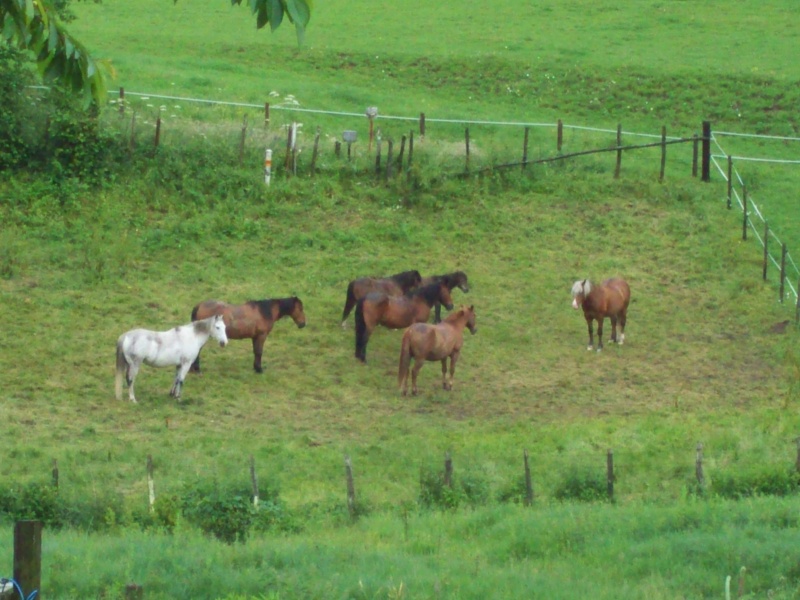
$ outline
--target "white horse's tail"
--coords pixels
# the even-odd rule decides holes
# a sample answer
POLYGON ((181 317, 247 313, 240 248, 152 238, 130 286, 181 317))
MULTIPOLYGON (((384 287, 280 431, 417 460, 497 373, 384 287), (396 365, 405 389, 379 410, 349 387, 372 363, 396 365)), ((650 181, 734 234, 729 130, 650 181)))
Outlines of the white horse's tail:
POLYGON ((127 375, 128 363, 125 357, 123 349, 123 344, 124 336, 118 340, 116 348, 116 361, 115 384, 115 395, 117 400, 122 400, 123 384, 123 378, 127 375))

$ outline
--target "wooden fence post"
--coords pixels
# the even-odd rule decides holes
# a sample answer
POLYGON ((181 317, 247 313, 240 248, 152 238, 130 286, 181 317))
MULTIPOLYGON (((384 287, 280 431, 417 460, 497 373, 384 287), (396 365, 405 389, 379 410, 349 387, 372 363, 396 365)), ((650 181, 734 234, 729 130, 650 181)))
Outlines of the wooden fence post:
POLYGON ((614 501, 614 480, 615 482, 613 459, 613 452, 610 448, 607 452, 607 493, 609 501, 614 501))
POLYGON ((378 129, 377 136, 377 145, 376 143, 377 148, 376 155, 375 170, 376 174, 380 174, 381 164, 381 154, 382 138, 381 134, 380 129, 378 129))
POLYGON ((769 258, 768 250, 769 228, 768 223, 765 219, 764 240, 763 265, 762 266, 762 277, 765 282, 767 279, 767 273, 769 258))
POLYGON ((742 185, 742 195, 743 215, 742 236, 742 240, 745 241, 747 240, 748 212, 747 214, 747 191, 746 186, 742 185))
POLYGON ((557 152, 560 154, 562 150, 563 136, 563 123, 561 119, 558 119, 557 124, 557 152))
POLYGON ((663 182, 665 174, 666 158, 666 152, 667 148, 666 141, 666 126, 662 126, 661 135, 661 159, 660 168, 659 183, 663 182))
POLYGON ((355 521, 356 515, 356 502, 352 468, 350 457, 346 455, 345 458, 346 483, 347 487, 347 501, 348 511, 351 519, 355 521))
POLYGON ((407 139, 404 134, 401 138, 401 145, 400 150, 398 154, 397 163, 399 170, 402 171, 403 159, 407 139))
POLYGON ((701 180, 704 182, 710 182, 710 153, 711 131, 711 125, 709 121, 703 121, 702 126, 702 155, 701 164, 702 173, 701 180))
POLYGON ((37 597, 41 584, 41 552, 42 542, 41 538, 43 525, 41 521, 26 520, 16 522, 14 529, 14 545, 13 576, 23 593, 23 598, 37 597))
POLYGON ((316 163, 318 156, 318 148, 320 136, 320 131, 321 133, 320 127, 317 127, 317 131, 315 137, 312 155, 311 166, 311 173, 313 176, 316 172, 316 163))
POLYGON ((524 450, 524 465, 525 483, 526 493, 524 503, 525 506, 531 506, 533 501, 534 496, 531 478, 529 463, 529 459, 527 450, 524 450))
MULTIPOLYGON (((785 284, 786 272, 786 265, 787 247, 786 243, 782 243, 781 259, 781 263, 780 286, 779 285, 780 302, 783 303, 784 301, 785 284)), ((798 290, 799 294, 800 296, 800 290, 798 290)))
POLYGON ((287 136, 286 153, 285 157, 284 166, 285 171, 290 172, 291 160, 292 149, 293 143, 293 123, 287 127, 287 136))
POLYGON ((253 506, 257 509, 259 502, 259 492, 257 480, 254 457, 253 455, 250 455, 250 474, 252 486, 253 496, 253 506))
POLYGON ((392 175, 393 161, 393 140, 389 139, 387 142, 387 152, 386 173, 386 177, 388 181, 392 175))
POLYGON ((154 141, 154 148, 158 148, 160 141, 161 124, 161 120, 160 113, 156 121, 156 125, 154 141))
POLYGON ((523 154, 522 161, 522 169, 523 171, 527 168, 528 155, 529 133, 530 129, 527 125, 524 130, 523 154))
POLYGON ((265 128, 268 128, 270 124, 270 106, 269 102, 266 102, 264 106, 264 124, 265 128))
POLYGON ((800 324, 800 279, 798 279, 798 285, 797 289, 798 293, 796 305, 796 309, 795 318, 796 324, 800 324))
POLYGON ((413 155, 414 141, 414 135, 412 130, 409 134, 409 148, 408 157, 407 170, 410 177, 410 171, 412 164, 413 155))
POLYGON ((425 113, 421 111, 419 121, 420 139, 424 141, 425 131, 425 113))
POLYGON ((705 482, 703 470, 703 443, 698 443, 696 449, 696 478, 699 486, 701 490, 703 489, 705 482))
POLYGON ((452 463, 451 457, 448 451, 445 457, 444 483, 444 487, 452 488, 452 470, 453 472, 452 463))
POLYGON ((149 509, 151 513, 154 512, 155 492, 154 488, 153 467, 153 463, 151 455, 147 454, 147 475, 149 498, 149 509))
POLYGON ((615 179, 619 178, 621 171, 622 149, 621 151, 622 139, 622 127, 619 123, 617 127, 616 140, 616 144, 617 148, 616 155, 616 162, 614 176, 615 179))
POLYGON ((730 209, 732 205, 732 193, 733 187, 732 170, 732 157, 728 154, 727 161, 727 208, 730 209))

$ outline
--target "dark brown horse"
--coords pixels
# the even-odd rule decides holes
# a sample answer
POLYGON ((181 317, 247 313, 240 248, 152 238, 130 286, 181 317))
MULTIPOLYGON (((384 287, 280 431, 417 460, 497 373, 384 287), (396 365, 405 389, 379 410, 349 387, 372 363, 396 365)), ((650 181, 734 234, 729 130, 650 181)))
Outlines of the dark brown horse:
POLYGON ((398 382, 402 395, 407 395, 410 360, 414 358, 414 366, 411 372, 412 386, 412 394, 417 395, 417 376, 425 361, 441 361, 442 379, 443 390, 452 390, 455 368, 463 343, 463 331, 466 326, 473 335, 477 332, 475 311, 473 306, 463 307, 452 313, 442 322, 438 324, 416 323, 407 328, 402 339, 398 378, 398 382), (450 357, 449 381, 447 375, 447 361, 450 357))
MULTIPOLYGON (((228 339, 252 339, 254 358, 254 370, 258 373, 263 373, 262 356, 265 339, 271 331, 276 321, 286 316, 290 316, 299 329, 305 327, 306 319, 302 302, 297 296, 277 299, 252 300, 240 305, 233 305, 214 300, 207 300, 194 307, 191 317, 193 321, 217 314, 223 315, 226 326, 226 331, 228 339)), ((200 360, 199 353, 192 366, 192 371, 200 372, 200 360)))
POLYGON ((400 296, 422 284, 422 279, 418 270, 409 270, 384 278, 365 277, 353 280, 348 285, 346 299, 342 316, 342 327, 344 327, 351 311, 358 301, 370 292, 381 292, 391 296, 400 296))
POLYGON ((433 305, 437 301, 445 305, 448 310, 452 310, 452 301, 449 290, 445 284, 440 282, 431 284, 411 291, 401 296, 390 296, 384 293, 376 292, 369 293, 357 302, 355 316, 355 357, 366 363, 366 346, 372 331, 379 325, 392 329, 401 329, 417 322, 427 322, 433 305))
MULTIPOLYGON (((456 271, 442 275, 436 275, 423 278, 420 285, 423 286, 431 283, 444 282, 447 287, 451 291, 457 287, 466 293, 470 290, 467 275, 462 271, 456 271)), ((434 323, 441 323, 441 304, 437 302, 434 307, 434 323)))
POLYGON ((588 326, 589 338, 588 350, 593 350, 594 343, 593 336, 593 320, 598 321, 598 340, 597 351, 601 350, 603 346, 602 342, 603 322, 605 317, 609 317, 612 325, 611 343, 617 342, 623 345, 628 305, 630 301, 630 290, 627 282, 619 278, 612 278, 604 281, 598 286, 593 285, 588 279, 575 282, 572 288, 573 301, 572 305, 574 309, 582 308, 588 326), (617 339, 617 324, 621 330, 617 339))

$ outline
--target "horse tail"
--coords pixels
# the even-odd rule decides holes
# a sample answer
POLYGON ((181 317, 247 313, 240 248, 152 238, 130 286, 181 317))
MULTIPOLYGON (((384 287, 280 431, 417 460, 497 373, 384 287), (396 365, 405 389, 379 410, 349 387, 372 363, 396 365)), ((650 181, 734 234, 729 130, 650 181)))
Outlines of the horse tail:
POLYGON ((366 346, 368 338, 367 326, 365 321, 363 304, 366 298, 362 298, 357 301, 355 309, 355 357, 364 362, 366 362, 366 346))
POLYGON ((407 378, 411 359, 410 344, 410 338, 411 338, 409 330, 406 330, 402 338, 400 357, 399 361, 398 384, 402 389, 403 382, 407 378))
POLYGON ((117 341, 116 350, 115 388, 115 396, 117 400, 122 400, 123 382, 123 376, 125 376, 128 368, 128 363, 123 350, 123 346, 124 336, 117 341))
POLYGON ((354 293, 355 283, 355 279, 348 284, 346 299, 342 315, 342 323, 344 323, 348 317, 353 308, 356 304, 355 291, 354 293))

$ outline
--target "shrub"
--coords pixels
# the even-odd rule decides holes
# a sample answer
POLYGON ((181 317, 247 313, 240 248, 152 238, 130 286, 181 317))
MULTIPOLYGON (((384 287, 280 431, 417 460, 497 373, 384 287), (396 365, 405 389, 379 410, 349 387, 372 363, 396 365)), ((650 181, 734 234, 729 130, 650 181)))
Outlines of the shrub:
POLYGON ((420 472, 420 492, 418 500, 419 504, 425 508, 455 509, 463 504, 470 506, 477 506, 485 504, 490 497, 488 481, 484 475, 473 470, 468 470, 453 476, 450 486, 445 485, 443 473, 427 467, 423 467, 420 472))
POLYGON ((574 469, 567 474, 565 479, 557 486, 554 492, 555 498, 561 501, 571 501, 590 502, 599 501, 607 499, 607 482, 602 476, 588 469, 584 470, 574 469))
POLYGON ((204 532, 211 535, 224 542, 231 543, 238 541, 245 541, 253 520, 255 512, 249 492, 243 488, 232 485, 223 484, 214 480, 203 480, 188 484, 183 495, 182 512, 187 521, 198 527, 204 532))
POLYGON ((711 489, 713 493, 722 497, 735 499, 756 496, 785 496, 797 493, 800 489, 800 475, 794 469, 782 468, 770 468, 766 467, 758 471, 746 472, 721 472, 713 478, 711 489))

